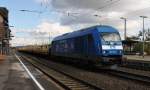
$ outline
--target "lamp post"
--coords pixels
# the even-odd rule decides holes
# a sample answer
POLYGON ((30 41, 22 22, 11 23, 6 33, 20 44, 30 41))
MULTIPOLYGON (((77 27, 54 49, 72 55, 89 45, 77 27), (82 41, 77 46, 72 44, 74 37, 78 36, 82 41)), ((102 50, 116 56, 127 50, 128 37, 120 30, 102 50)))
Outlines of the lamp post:
POLYGON ((149 18, 146 16, 140 16, 143 20, 143 40, 142 38, 143 42, 143 49, 142 54, 144 59, 144 52, 145 46, 144 48, 145 41, 144 37, 145 35, 144 36, 145 32, 144 28, 145 30, 144 23, 145 18, 149 18))
POLYGON ((120 19, 124 20, 124 40, 128 39, 127 38, 127 36, 126 33, 127 35, 126 30, 127 26, 126 21, 127 23, 127 18, 121 17, 120 19))

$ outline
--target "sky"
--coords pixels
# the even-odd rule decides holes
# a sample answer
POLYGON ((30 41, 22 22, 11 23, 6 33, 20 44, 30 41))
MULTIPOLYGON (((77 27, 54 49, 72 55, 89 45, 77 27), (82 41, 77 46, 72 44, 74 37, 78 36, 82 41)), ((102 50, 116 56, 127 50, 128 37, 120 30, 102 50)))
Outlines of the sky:
MULTIPOLYGON (((124 26, 124 21, 119 18, 122 17, 126 17, 127 19, 127 35, 130 36, 137 35, 138 31, 142 29, 142 19, 138 16, 144 15, 150 17, 150 0, 98 0, 0 0, 0 6, 2 7, 6 7, 9 11, 9 22, 10 26, 14 26, 15 27, 11 27, 12 33, 15 37, 11 39, 11 45, 14 46, 30 45, 41 44, 48 44, 55 37, 59 35, 77 30, 87 27, 100 24, 103 25, 109 25, 114 27, 117 28, 121 35, 121 36, 123 40, 124 26), (23 10, 38 11, 36 12, 23 12, 19 10, 23 10), (98 14, 98 17, 94 16, 98 14)), ((150 28, 150 20, 148 17, 145 21, 145 29, 146 29, 150 28)))

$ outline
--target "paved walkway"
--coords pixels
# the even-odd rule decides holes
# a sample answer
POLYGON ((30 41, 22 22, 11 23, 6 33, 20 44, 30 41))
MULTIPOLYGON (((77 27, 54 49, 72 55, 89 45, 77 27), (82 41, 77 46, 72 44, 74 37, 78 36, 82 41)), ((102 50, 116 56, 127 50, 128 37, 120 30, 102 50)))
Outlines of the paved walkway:
POLYGON ((126 55, 127 59, 129 60, 133 60, 146 61, 150 61, 150 56, 144 56, 144 59, 142 56, 134 55, 126 55))
POLYGON ((38 89, 31 79, 30 78, 24 69, 14 55, 5 56, 0 55, 0 90, 38 90, 38 89))
POLYGON ((62 88, 56 83, 44 74, 37 69, 31 64, 25 60, 21 58, 20 57, 18 52, 18 55, 17 55, 12 52, 11 51, 11 55, 3 56, 5 55, 0 55, 0 90, 62 90, 62 88))

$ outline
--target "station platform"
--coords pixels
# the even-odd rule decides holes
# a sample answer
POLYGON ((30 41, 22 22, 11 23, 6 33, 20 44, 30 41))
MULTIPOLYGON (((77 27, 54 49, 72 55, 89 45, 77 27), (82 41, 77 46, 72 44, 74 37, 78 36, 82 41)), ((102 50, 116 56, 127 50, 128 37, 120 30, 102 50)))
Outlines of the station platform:
POLYGON ((150 56, 144 56, 144 59, 143 56, 133 55, 126 55, 127 59, 129 60, 142 61, 149 61, 150 63, 150 56))
POLYGON ((128 55, 124 57, 128 57, 126 58, 128 59, 123 62, 123 66, 124 66, 137 69, 143 70, 150 71, 150 56, 144 56, 144 59, 143 56, 133 55, 128 55))
POLYGON ((24 69, 20 64, 18 60, 16 59, 14 55, 12 55, 12 54, 8 56, 4 55, 0 55, 0 90, 38 90, 38 89, 31 79, 30 78, 24 69))
POLYGON ((31 72, 37 81, 36 83, 27 71, 23 66, 21 62, 17 58, 15 53, 10 53, 12 54, 5 56, 7 55, 0 55, 0 90, 60 90, 60 89, 55 86, 55 83, 53 83, 46 77, 32 66, 28 63, 23 64, 25 65, 27 65, 25 66, 30 67, 29 71, 32 70, 31 72), (44 84, 43 85, 42 89, 37 85, 38 82, 38 84, 43 83, 40 85, 44 84))

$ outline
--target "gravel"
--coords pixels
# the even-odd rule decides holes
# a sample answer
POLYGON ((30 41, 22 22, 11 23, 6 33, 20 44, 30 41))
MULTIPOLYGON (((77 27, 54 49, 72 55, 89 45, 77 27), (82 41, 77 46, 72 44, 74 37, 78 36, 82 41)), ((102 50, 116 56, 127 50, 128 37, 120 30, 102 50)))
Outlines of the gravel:
MULTIPOLYGON (((51 61, 48 61, 42 60, 45 61, 48 66, 54 68, 58 70, 60 70, 68 74, 77 78, 85 81, 89 83, 97 86, 104 89, 105 90, 150 90, 150 86, 145 85, 131 80, 128 80, 121 78, 109 75, 107 75, 100 71, 95 72, 95 71, 86 70, 73 67, 74 66, 65 65, 60 63, 56 63, 51 61)), ((85 67, 87 67, 86 65, 85 67)))
MULTIPOLYGON (((87 70, 79 68, 74 67, 69 65, 65 65, 60 63, 53 62, 49 60, 48 62, 48 60, 40 59, 41 60, 50 67, 54 68, 58 70, 66 73, 81 80, 88 82, 90 84, 98 86, 99 88, 103 88, 105 90, 150 90, 150 86, 146 85, 145 85, 142 83, 141 83, 134 81, 121 78, 109 75, 104 73, 106 71, 95 71, 87 70)), ((85 65, 85 66, 82 67, 89 67, 85 65)))

